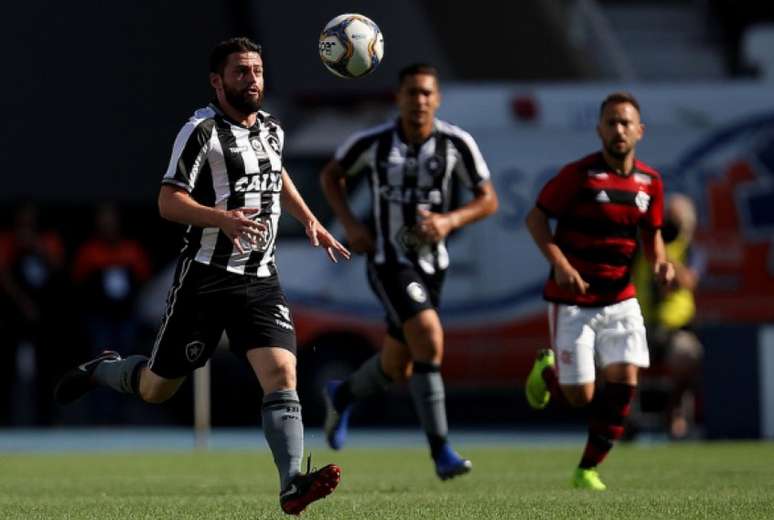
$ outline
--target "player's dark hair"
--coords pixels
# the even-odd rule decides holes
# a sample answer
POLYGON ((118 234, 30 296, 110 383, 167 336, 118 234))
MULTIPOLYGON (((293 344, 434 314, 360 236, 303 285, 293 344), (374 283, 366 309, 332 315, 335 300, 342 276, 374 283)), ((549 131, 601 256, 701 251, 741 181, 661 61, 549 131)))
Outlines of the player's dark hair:
POLYGON ((426 63, 414 63, 402 68, 399 73, 399 85, 403 83, 404 79, 407 77, 421 74, 434 76, 437 82, 438 80, 438 69, 433 65, 426 63))
POLYGON ((246 37, 233 37, 219 43, 213 50, 210 55, 209 64, 210 68, 210 72, 221 74, 223 73, 228 56, 233 53, 244 52, 254 52, 260 55, 262 51, 261 46, 246 37))
POLYGON ((603 100, 600 106, 599 117, 601 118, 605 108, 608 104, 615 103, 629 103, 636 109, 638 113, 641 113, 640 106, 637 100, 631 93, 624 91, 618 91, 610 94, 603 100))

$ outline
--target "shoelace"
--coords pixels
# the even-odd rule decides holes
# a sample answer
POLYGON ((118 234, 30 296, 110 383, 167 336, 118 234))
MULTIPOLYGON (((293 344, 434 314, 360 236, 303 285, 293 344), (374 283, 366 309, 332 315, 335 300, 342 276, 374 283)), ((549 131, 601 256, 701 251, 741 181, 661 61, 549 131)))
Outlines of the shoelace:
POLYGON ((307 462, 306 475, 308 475, 312 472, 316 471, 316 468, 312 469, 311 462, 312 456, 311 452, 310 452, 307 457, 307 462))

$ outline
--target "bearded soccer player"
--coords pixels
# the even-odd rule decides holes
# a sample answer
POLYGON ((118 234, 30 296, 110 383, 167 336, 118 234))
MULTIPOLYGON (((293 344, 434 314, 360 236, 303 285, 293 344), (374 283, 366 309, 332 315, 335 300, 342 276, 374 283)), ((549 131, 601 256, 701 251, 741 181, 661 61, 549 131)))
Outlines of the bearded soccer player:
POLYGON ((193 370, 207 363, 225 329, 232 351, 250 364, 264 391, 262 411, 263 429, 280 476, 280 506, 286 514, 300 514, 310 503, 331 493, 340 481, 340 469, 332 463, 319 470, 302 474, 299 467, 303 453, 303 427, 296 385, 296 337, 287 301, 280 286, 275 261, 277 228, 282 204, 303 225, 312 244, 325 250, 333 262, 339 255, 348 259, 351 254, 318 222, 296 189, 282 162, 284 134, 278 121, 260 108, 264 92, 263 65, 260 46, 246 38, 232 38, 217 45, 210 57, 210 82, 217 98, 206 107, 198 110, 179 132, 157 201, 162 218, 189 225, 160 329, 150 357, 135 355, 124 358, 110 350, 65 374, 54 394, 60 404, 70 403, 99 384, 136 396, 151 404, 168 400, 193 370))
POLYGON ((618 92, 609 95, 601 104, 597 132, 602 144, 602 150, 567 165, 544 186, 525 222, 535 242, 552 268, 544 289, 544 297, 549 303, 549 322, 552 350, 541 350, 527 380, 526 395, 529 404, 536 409, 543 409, 551 399, 575 407, 588 407, 589 425, 587 444, 572 480, 573 487, 602 491, 606 489, 596 469, 623 433, 625 420, 637 385, 639 367, 649 367, 649 355, 642 315, 630 276, 639 236, 643 250, 657 281, 667 286, 674 279, 674 267, 667 261, 661 233, 663 206, 663 187, 659 173, 636 158, 635 150, 644 133, 639 104, 630 93, 618 92), (596 358, 603 383, 595 393, 596 358), (553 217, 558 222, 553 233, 548 223, 553 217))

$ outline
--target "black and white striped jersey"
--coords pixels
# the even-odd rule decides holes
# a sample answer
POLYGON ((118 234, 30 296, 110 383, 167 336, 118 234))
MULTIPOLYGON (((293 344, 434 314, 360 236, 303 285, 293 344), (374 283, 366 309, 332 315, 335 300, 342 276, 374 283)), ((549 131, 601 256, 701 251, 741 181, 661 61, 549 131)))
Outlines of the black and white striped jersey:
POLYGON ((255 125, 248 129, 230 119, 212 102, 208 107, 197 110, 177 135, 168 167, 161 184, 171 184, 187 190, 195 201, 203 205, 229 210, 245 207, 261 209, 253 218, 260 220, 267 226, 268 232, 254 246, 246 241, 241 242, 245 253, 240 253, 225 234, 217 227, 204 228, 189 226, 186 232, 182 254, 192 257, 195 261, 225 269, 234 273, 267 278, 275 272, 275 243, 280 211, 280 195, 282 188, 282 153, 284 142, 284 133, 278 121, 266 112, 259 111, 255 125))
POLYGON ((357 133, 348 139, 336 152, 335 157, 348 177, 364 173, 368 175, 371 192, 374 233, 376 244, 373 260, 376 264, 409 263, 419 266, 425 273, 431 274, 448 268, 449 258, 445 242, 428 243, 420 239, 414 230, 420 208, 434 212, 447 212, 450 208, 452 178, 454 174, 471 190, 489 179, 490 173, 475 141, 469 133, 449 123, 436 119, 432 136, 421 145, 407 144, 401 135, 400 127, 397 120, 357 133))

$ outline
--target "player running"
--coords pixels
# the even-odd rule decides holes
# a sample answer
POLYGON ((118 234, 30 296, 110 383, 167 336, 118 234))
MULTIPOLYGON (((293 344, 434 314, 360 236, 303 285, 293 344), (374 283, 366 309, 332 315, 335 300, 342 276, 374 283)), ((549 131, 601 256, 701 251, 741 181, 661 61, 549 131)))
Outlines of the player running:
POLYGON ((449 261, 445 240, 449 233, 492 214, 497 209, 497 199, 487 166, 473 138, 460 128, 434 118, 440 103, 440 95, 437 70, 431 65, 415 64, 400 71, 397 99, 399 114, 398 119, 357 134, 343 144, 321 174, 325 195, 343 226, 353 251, 368 255, 368 278, 371 286, 386 311, 387 331, 381 352, 367 361, 345 381, 329 381, 324 390, 327 407, 325 429, 328 442, 333 449, 340 449, 345 442, 351 408, 354 403, 384 389, 392 383, 408 381, 413 402, 428 440, 437 475, 444 480, 471 471, 471 463, 457 454, 449 445, 443 380, 440 372, 443 353, 443 331, 438 312, 442 284, 449 261), (347 200, 346 182, 361 174, 368 175, 372 198, 372 221, 370 226, 360 221, 352 212, 347 200), (472 193, 472 200, 457 209, 451 208, 451 184, 455 175, 472 193))
POLYGON ((528 214, 526 224, 534 240, 552 267, 544 289, 544 297, 549 303, 549 321, 552 349, 540 351, 527 380, 526 394, 529 404, 536 409, 544 408, 551 399, 577 407, 588 406, 589 428, 587 445, 571 482, 575 488, 606 490, 596 470, 624 430, 624 423, 636 388, 639 367, 649 367, 649 357, 642 314, 630 278, 632 262, 638 246, 638 231, 644 252, 658 281, 669 285, 674 277, 674 267, 667 261, 660 230, 663 210, 662 178, 655 170, 635 158, 635 149, 644 132, 638 101, 628 93, 618 92, 609 95, 601 104, 597 132, 602 143, 602 150, 565 166, 540 192, 536 205, 528 214), (603 384, 595 396, 595 358, 600 367, 603 384), (550 217, 557 220, 555 232, 549 226, 550 217))
POLYGON ((296 386, 296 337, 287 302, 280 285, 275 264, 275 243, 281 203, 305 228, 312 245, 323 248, 334 263, 338 255, 348 259, 351 255, 315 218, 298 192, 282 163, 284 133, 277 120, 260 108, 264 93, 263 64, 260 47, 246 38, 235 38, 219 43, 210 56, 210 82, 217 100, 197 111, 178 134, 158 198, 161 217, 188 225, 186 240, 168 297, 166 312, 150 357, 135 355, 123 358, 111 350, 67 373, 56 388, 55 397, 60 404, 70 403, 99 384, 139 397, 148 403, 159 403, 171 398, 189 374, 208 361, 225 329, 233 352, 249 362, 264 391, 262 411, 263 429, 280 476, 280 506, 286 514, 299 514, 312 502, 332 493, 340 481, 340 467, 330 464, 317 471, 302 474, 299 467, 303 453, 303 426, 296 386))

